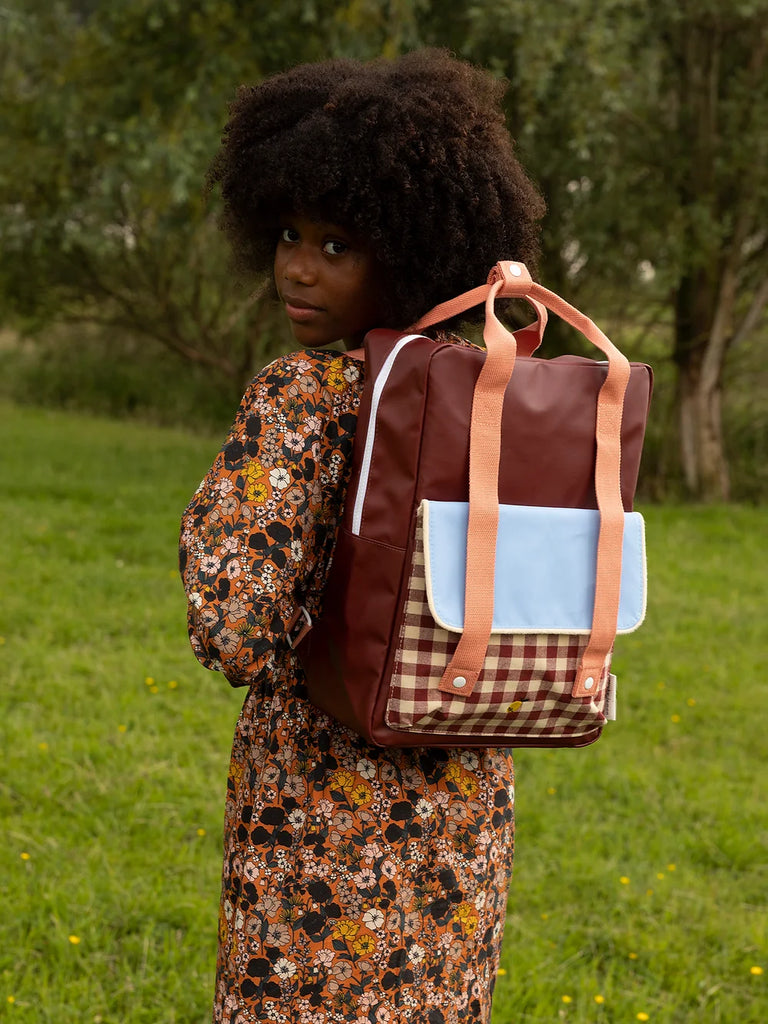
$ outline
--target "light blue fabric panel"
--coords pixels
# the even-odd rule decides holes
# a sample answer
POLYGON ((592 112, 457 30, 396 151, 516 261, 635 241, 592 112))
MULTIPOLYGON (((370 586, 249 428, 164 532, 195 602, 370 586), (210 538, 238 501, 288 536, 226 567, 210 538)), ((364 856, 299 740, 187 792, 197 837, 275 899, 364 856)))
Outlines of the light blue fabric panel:
MULTIPOLYGON (((501 505, 497 547, 493 629, 497 632, 538 632, 589 633, 592 623, 599 516, 598 510, 501 505)), ((426 501, 427 589, 432 615, 448 629, 463 629, 468 503, 426 501)), ((618 632, 629 632, 638 627, 644 618, 646 582, 644 524, 639 512, 625 513, 622 572, 618 632)))

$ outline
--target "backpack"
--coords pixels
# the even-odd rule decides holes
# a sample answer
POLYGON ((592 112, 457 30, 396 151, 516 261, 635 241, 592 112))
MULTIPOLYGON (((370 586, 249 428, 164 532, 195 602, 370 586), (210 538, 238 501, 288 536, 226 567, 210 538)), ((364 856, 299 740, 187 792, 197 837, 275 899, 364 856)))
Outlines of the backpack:
POLYGON ((630 363, 592 322, 555 294, 533 282, 523 264, 504 261, 493 269, 486 284, 434 309, 407 333, 374 329, 365 338, 366 379, 361 400, 349 487, 319 616, 313 623, 299 601, 288 636, 303 665, 311 701, 377 746, 580 746, 594 742, 615 712, 615 679, 609 669, 615 635, 635 630, 644 619, 646 595, 643 517, 632 509, 652 382, 650 367, 630 363), (547 360, 534 357, 547 323, 547 307, 579 330, 607 356, 603 362, 570 355, 547 360), (427 338, 417 332, 482 301, 486 300, 485 349, 427 338), (536 309, 537 323, 511 334, 494 315, 495 297, 525 297, 536 309))

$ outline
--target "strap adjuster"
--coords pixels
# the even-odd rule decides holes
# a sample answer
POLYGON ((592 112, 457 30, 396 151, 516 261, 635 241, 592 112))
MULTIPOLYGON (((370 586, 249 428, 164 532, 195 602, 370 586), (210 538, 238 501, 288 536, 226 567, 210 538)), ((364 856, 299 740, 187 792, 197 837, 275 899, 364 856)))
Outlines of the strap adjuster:
POLYGON ((306 608, 300 604, 296 609, 287 627, 286 642, 291 649, 295 649, 311 629, 313 624, 312 619, 306 608))

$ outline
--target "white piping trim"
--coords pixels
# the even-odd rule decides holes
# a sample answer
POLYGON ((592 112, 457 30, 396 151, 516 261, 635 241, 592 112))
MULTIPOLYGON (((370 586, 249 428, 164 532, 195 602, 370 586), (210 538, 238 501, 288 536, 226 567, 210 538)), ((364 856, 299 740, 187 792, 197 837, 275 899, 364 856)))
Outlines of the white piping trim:
POLYGON ((359 535, 360 531, 375 438, 377 412, 381 396, 397 356, 405 345, 422 336, 417 334, 405 336, 399 340, 387 357, 374 383, 365 446, 360 471, 352 518, 352 531, 353 535, 359 535))

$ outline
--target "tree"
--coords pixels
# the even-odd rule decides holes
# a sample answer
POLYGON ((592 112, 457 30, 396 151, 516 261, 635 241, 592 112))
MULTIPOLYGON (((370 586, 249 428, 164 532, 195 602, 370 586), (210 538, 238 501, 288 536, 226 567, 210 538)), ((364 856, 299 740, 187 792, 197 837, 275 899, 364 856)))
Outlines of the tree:
POLYGON ((705 500, 728 498, 729 484, 721 415, 724 364, 729 351, 761 324, 768 300, 768 4, 765 0, 683 0, 672 5, 664 0, 570 0, 557 6, 514 0, 501 5, 478 0, 451 29, 447 15, 434 4, 422 16, 423 31, 434 41, 449 37, 463 55, 497 69, 510 79, 510 122, 525 162, 541 185, 550 207, 544 230, 543 274, 553 287, 578 295, 590 279, 623 296, 628 305, 638 293, 649 306, 668 307, 672 326, 671 351, 677 375, 680 462, 689 494, 705 500), (652 280, 640 280, 641 267, 652 280))
POLYGON ((216 229, 216 199, 204 196, 203 181, 235 87, 295 62, 327 56, 330 39, 352 51, 358 36, 330 1, 287 0, 279 5, 260 0, 197 0, 159 5, 150 0, 134 0, 118 5, 84 3, 48 4, 36 0, 7 8, 0 24, 0 97, 7 112, 0 149, 0 233, 6 258, 0 274, 0 309, 44 325, 52 319, 84 320, 146 336, 239 387, 281 342, 284 329, 265 288, 246 285, 233 274, 226 245, 216 229))
POLYGON ((678 370, 681 454, 685 480, 691 493, 705 499, 728 499, 730 487, 722 427, 722 379, 727 352, 757 326, 768 303, 768 14, 766 3, 654 3, 651 16, 659 38, 659 92, 666 112, 661 139, 669 183, 668 207, 677 230, 673 292, 675 315, 674 359, 678 370))

